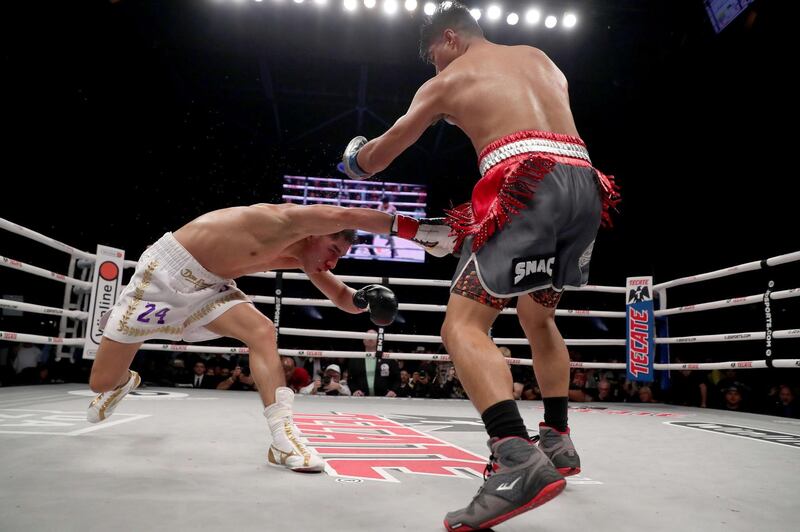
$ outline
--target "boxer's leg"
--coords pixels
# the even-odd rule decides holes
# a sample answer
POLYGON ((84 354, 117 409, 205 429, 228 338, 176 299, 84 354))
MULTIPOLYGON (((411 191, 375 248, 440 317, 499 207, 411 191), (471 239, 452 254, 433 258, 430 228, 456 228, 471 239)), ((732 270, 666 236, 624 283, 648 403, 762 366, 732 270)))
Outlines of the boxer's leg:
POLYGON ((565 481, 546 456, 529 438, 513 397, 511 373, 502 355, 488 335, 488 329, 508 300, 491 296, 480 283, 474 264, 469 262, 454 284, 442 330, 442 339, 455 364, 459 377, 469 396, 481 414, 490 438, 489 446, 492 453, 485 483, 467 507, 447 514, 444 523, 447 530, 471 530, 488 528, 550 500, 564 489, 565 481))
POLYGON ((91 389, 98 394, 87 409, 87 421, 94 423, 101 421, 109 417, 123 398, 131 391, 137 388, 141 381, 137 372, 128 369, 142 342, 129 344, 118 342, 103 336, 101 340, 91 372, 89 384, 91 389))
POLYGON ((92 391, 99 393, 108 392, 128 382, 130 375, 128 370, 135 355, 142 343, 122 343, 103 336, 91 369, 89 384, 92 391))
POLYGON ((539 425, 539 446, 562 474, 566 476, 580 473, 580 458, 574 447, 567 422, 570 359, 566 345, 555 323, 555 312, 561 293, 549 288, 518 297, 517 307, 519 320, 532 348, 535 374, 543 396, 544 409, 544 422, 539 425))
POLYGON ((538 384, 545 399, 545 422, 562 431, 566 430, 567 418, 567 399, 570 363, 568 350, 555 322, 555 309, 560 293, 549 288, 518 297, 517 308, 518 318, 532 349, 534 370, 538 384), (563 398, 563 411, 549 412, 547 398, 563 398))
POLYGON ((248 346, 250 368, 263 404, 268 407, 276 402, 275 393, 277 389, 286 386, 285 377, 277 348, 276 332, 273 322, 261 313, 251 304, 240 304, 232 307, 215 320, 207 324, 205 328, 216 334, 226 337, 235 338, 248 346))
POLYGON ((299 430, 294 423, 292 415, 294 392, 286 387, 285 376, 277 348, 275 325, 251 304, 237 304, 204 327, 216 334, 237 339, 248 345, 250 368, 263 404, 265 405, 264 414, 267 419, 273 440, 268 453, 268 459, 271 464, 282 466, 301 472, 319 472, 324 470, 325 462, 313 448, 307 446, 302 442, 299 430))

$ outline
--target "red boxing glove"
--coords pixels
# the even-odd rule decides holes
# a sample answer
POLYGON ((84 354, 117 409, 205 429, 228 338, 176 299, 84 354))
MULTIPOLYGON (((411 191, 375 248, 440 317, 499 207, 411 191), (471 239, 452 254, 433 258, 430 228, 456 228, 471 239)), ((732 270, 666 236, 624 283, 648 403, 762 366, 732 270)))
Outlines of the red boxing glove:
POLYGON ((433 256, 442 257, 452 253, 454 249, 456 238, 451 235, 451 229, 444 218, 427 218, 417 219, 401 215, 393 215, 391 234, 411 241, 421 246, 433 256))

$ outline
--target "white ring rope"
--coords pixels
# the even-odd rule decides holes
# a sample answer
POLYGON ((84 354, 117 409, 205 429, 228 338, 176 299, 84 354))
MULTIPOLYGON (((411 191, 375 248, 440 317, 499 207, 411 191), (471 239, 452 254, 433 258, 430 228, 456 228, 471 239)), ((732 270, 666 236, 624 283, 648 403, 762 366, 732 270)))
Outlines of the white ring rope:
MULTIPOLYGON (((763 340, 765 336, 764 332, 741 333, 669 338, 656 338, 655 343, 660 344, 666 344, 712 342, 727 342, 751 340, 763 340)), ((287 336, 303 336, 321 338, 356 339, 370 339, 375 337, 374 333, 354 331, 343 331, 281 327, 280 333, 287 336)), ((385 341, 433 343, 441 343, 441 337, 432 335, 390 334, 384 334, 385 341)), ((625 345, 625 339, 565 339, 566 345, 579 346, 592 346, 625 345)), ((200 349, 215 349, 210 352, 243 352, 237 347, 193 346, 180 344, 173 346, 176 350, 194 351, 193 347, 200 349)), ((494 343, 498 345, 529 345, 526 338, 493 338, 494 343)), ((800 329, 773 331, 773 339, 800 338, 800 329)), ((3 334, 15 335, 20 338, 36 336, 10 332, 3 334)), ((44 341, 43 343, 64 343, 44 341)), ((53 338, 51 337, 37 336, 39 338, 53 338)), ((60 340, 72 340, 67 337, 60 340)), ((1 303, 8 300, 0 300, 1 303)), ((7 308, 13 308, 12 304, 7 308)))
MULTIPOLYGON (((250 351, 245 347, 223 347, 196 345, 166 344, 156 344, 146 343, 141 346, 142 350, 160 351, 231 354, 246 354, 250 351)), ((713 363, 683 364, 654 364, 656 370, 678 370, 682 369, 703 370, 736 368, 743 369, 762 369, 767 367, 766 361, 761 360, 753 361, 736 361, 713 363)), ((4 340, 40 344, 83 345, 83 340, 75 338, 62 338, 0 331, 0 340, 4 340)), ((376 358, 375 353, 366 352, 278 349, 280 355, 301 356, 317 358, 376 358)), ((450 355, 416 353, 383 353, 382 358, 389 359, 442 361, 451 361, 450 355)), ((601 369, 612 369, 625 370, 626 364, 620 363, 571 362, 570 366, 574 368, 601 369)), ((773 361, 773 368, 800 368, 800 359, 779 359, 773 361)), ((532 359, 506 358, 507 363, 514 365, 532 365, 532 359)))
MULTIPOLYGON (((43 244, 81 259, 84 259, 92 261, 96 261, 96 255, 78 249, 63 243, 0 217, 0 228, 43 244)), ((123 262, 125 268, 135 268, 138 262, 127 260, 123 262)))
MULTIPOLYGON (((412 286, 436 286, 449 287, 451 283, 446 280, 439 280, 387 277, 389 284, 412 286)), ((384 282, 384 278, 375 276, 361 276, 337 275, 336 277, 344 283, 352 283, 371 284, 384 282)), ((283 280, 301 280, 305 281, 309 280, 308 276, 304 273, 286 272, 281 272, 283 280)), ((277 276, 277 272, 264 272, 245 275, 245 277, 253 277, 273 279, 277 276)))
MULTIPOLYGON (((662 370, 704 370, 727 369, 767 369, 769 365, 763 360, 755 360, 751 361, 738 361, 711 363, 699 363, 695 364, 689 363, 654 364, 655 369, 662 370)), ((800 359, 777 359, 772 361, 772 367, 777 368, 796 368, 800 367, 800 359)))
MULTIPOLYGON (((361 283, 365 284, 380 283, 386 280, 389 284, 411 286, 437 286, 450 288, 452 282, 448 280, 441 280, 406 278, 390 277, 386 278, 373 276, 357 276, 337 275, 337 278, 346 283, 361 283)), ((564 290, 573 291, 588 291, 626 294, 626 287, 618 287, 595 285, 586 285, 580 288, 570 287, 565 287, 564 290)), ((281 272, 283 280, 309 280, 308 276, 302 273, 286 272, 281 272)), ((244 277, 256 277, 274 279, 278 274, 275 272, 263 272, 261 273, 249 274, 244 277)))
POLYGON ((12 341, 24 343, 43 344, 54 344, 72 346, 83 346, 85 342, 82 338, 71 338, 53 337, 38 335, 2 331, 1 331, 0 332, 0 340, 12 341))
MULTIPOLYGON (((556 309, 556 316, 575 317, 595 317, 618 318, 626 318, 626 312, 601 311, 572 309, 556 309)), ((329 300, 325 299, 289 298, 281 298, 281 304, 289 306, 304 306, 327 307, 335 307, 336 305, 329 300)), ((399 303, 399 310, 430 312, 445 312, 447 307, 444 305, 399 303)), ((271 296, 267 296, 247 295, 251 300, 257 303, 264 304, 275 304, 275 297, 271 296)), ((516 308, 508 308, 501 311, 501 314, 512 315, 517 315, 516 308)))
MULTIPOLYGON (((656 338, 655 343, 660 344, 702 343, 711 342, 725 342, 755 340, 764 340, 766 335, 763 330, 758 332, 751 332, 724 334, 704 335, 681 337, 656 338)), ((773 339, 790 338, 800 338, 800 329, 785 330, 773 331, 773 339)))
MULTIPOLYGON (((683 369, 700 370, 725 369, 737 368, 762 369, 767 368, 766 362, 762 360, 753 361, 736 361, 712 363, 687 363, 655 364, 655 369, 662 370, 679 370, 683 369)), ((375 352, 351 351, 317 350, 279 349, 279 354, 285 356, 295 356, 313 358, 333 358, 360 359, 377 358, 375 352)), ((167 344, 146 344, 141 347, 145 350, 204 352, 211 353, 221 353, 244 354, 249 352, 247 348, 232 348, 193 346, 186 346, 167 344)), ((452 356, 444 354, 383 352, 382 359, 429 361, 452 361, 452 356)), ((626 370, 626 363, 620 363, 578 362, 570 361, 571 368, 626 370)), ((800 366, 800 359, 781 359, 773 361, 773 366, 779 368, 794 368, 800 366)), ((506 362, 512 365, 532 366, 532 359, 523 359, 511 357, 505 357, 506 362)))
MULTIPOLYGON (((280 334, 290 336, 301 336, 323 338, 360 339, 374 338, 376 334, 364 332, 327 330, 281 327, 280 334)), ((441 337, 434 335, 395 334, 387 333, 384 337, 386 341, 411 342, 434 343, 441 343, 441 337)), ((565 341, 567 345, 584 346, 609 345, 625 345, 625 340, 607 339, 573 339, 565 341)), ((509 345, 529 345, 526 338, 492 338, 496 344, 509 345)))
POLYGON ((59 308, 38 305, 11 300, 4 299, 0 299, 0 308, 3 308, 41 314, 53 315, 70 317, 76 319, 85 320, 89 317, 87 312, 75 310, 67 310, 59 308))
POLYGON ((800 296, 800 288, 794 288, 796 289, 780 290, 782 291, 771 292, 770 299, 783 299, 796 297, 800 296))
POLYGON ((8 230, 8 231, 41 243, 50 247, 74 256, 85 259, 95 260, 97 256, 77 249, 34 231, 0 217, 0 228, 8 230))
MULTIPOLYGON (((763 302, 764 294, 754 294, 756 295, 732 298, 724 300, 664 309, 654 311, 654 315, 658 317, 685 313, 710 310, 715 309, 763 302)), ((782 299, 794 297, 800 297, 800 289, 795 289, 783 290, 770 293, 770 299, 782 299)))
POLYGON ((762 269, 765 262, 767 266, 774 266, 796 261, 800 261, 800 251, 768 258, 764 261, 755 261, 698 275, 689 276, 658 284, 653 287, 654 291, 658 291, 677 286, 689 284, 736 274, 755 270, 762 269))
POLYGON ((27 264, 19 261, 2 256, 0 256, 0 266, 16 269, 38 276, 55 280, 64 283, 90 289, 92 288, 92 283, 74 278, 48 270, 27 264))

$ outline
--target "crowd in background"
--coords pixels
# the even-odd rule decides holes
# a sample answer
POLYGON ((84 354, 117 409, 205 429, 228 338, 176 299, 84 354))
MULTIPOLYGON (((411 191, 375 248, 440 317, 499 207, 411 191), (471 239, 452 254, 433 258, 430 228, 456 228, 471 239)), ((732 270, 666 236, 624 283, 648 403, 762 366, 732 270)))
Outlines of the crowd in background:
MULTIPOLYGON (((796 382, 777 381, 772 370, 743 371, 734 369, 707 371, 688 370, 670 371, 668 379, 661 379, 658 371, 655 382, 643 384, 627 380, 625 370, 571 369, 568 400, 575 403, 663 403, 685 406, 757 413, 800 419, 796 382)), ((378 359, 373 371, 368 372, 366 359, 323 358, 304 358, 283 356, 282 362, 287 383, 297 394, 396 397, 401 398, 468 399, 452 362, 378 359)), ((247 355, 143 351, 135 358, 132 368, 140 372, 145 386, 153 386, 245 391, 256 391, 256 384, 250 372, 247 355)), ((87 382, 91 361, 63 359, 56 361, 54 346, 7 342, 0 345, 0 386, 87 382)), ((517 400, 540 400, 542 396, 531 366, 512 365, 513 393, 517 400)), ((522 353, 513 353, 504 345, 500 350, 505 357, 525 358, 522 353)), ((363 350, 374 352, 377 346, 376 339, 366 339, 363 350)), ((571 359, 578 362, 583 358, 581 352, 571 351, 571 359)), ((424 346, 417 346, 416 353, 432 353, 424 346)))

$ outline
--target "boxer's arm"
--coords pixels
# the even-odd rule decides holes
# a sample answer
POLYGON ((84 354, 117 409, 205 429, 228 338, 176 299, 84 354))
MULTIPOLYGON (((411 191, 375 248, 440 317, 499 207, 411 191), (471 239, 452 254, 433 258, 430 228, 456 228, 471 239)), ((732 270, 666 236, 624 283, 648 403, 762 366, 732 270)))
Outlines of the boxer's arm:
POLYGON ((330 272, 327 271, 318 273, 307 273, 310 280, 324 295, 340 309, 351 314, 358 314, 366 311, 368 309, 361 309, 355 306, 353 302, 353 295, 356 291, 346 285, 330 272))
POLYGON ((382 135, 366 143, 359 151, 357 157, 358 166, 365 171, 373 174, 384 170, 400 154, 418 140, 427 128, 438 120, 444 114, 441 108, 442 80, 433 78, 420 87, 414 97, 406 114, 399 118, 392 127, 382 135))
POLYGON ((392 224, 392 215, 372 209, 360 208, 350 208, 322 205, 312 205, 302 206, 298 205, 286 210, 286 229, 298 233, 303 236, 332 234, 347 229, 358 229, 372 233, 381 234, 389 234, 392 224))

